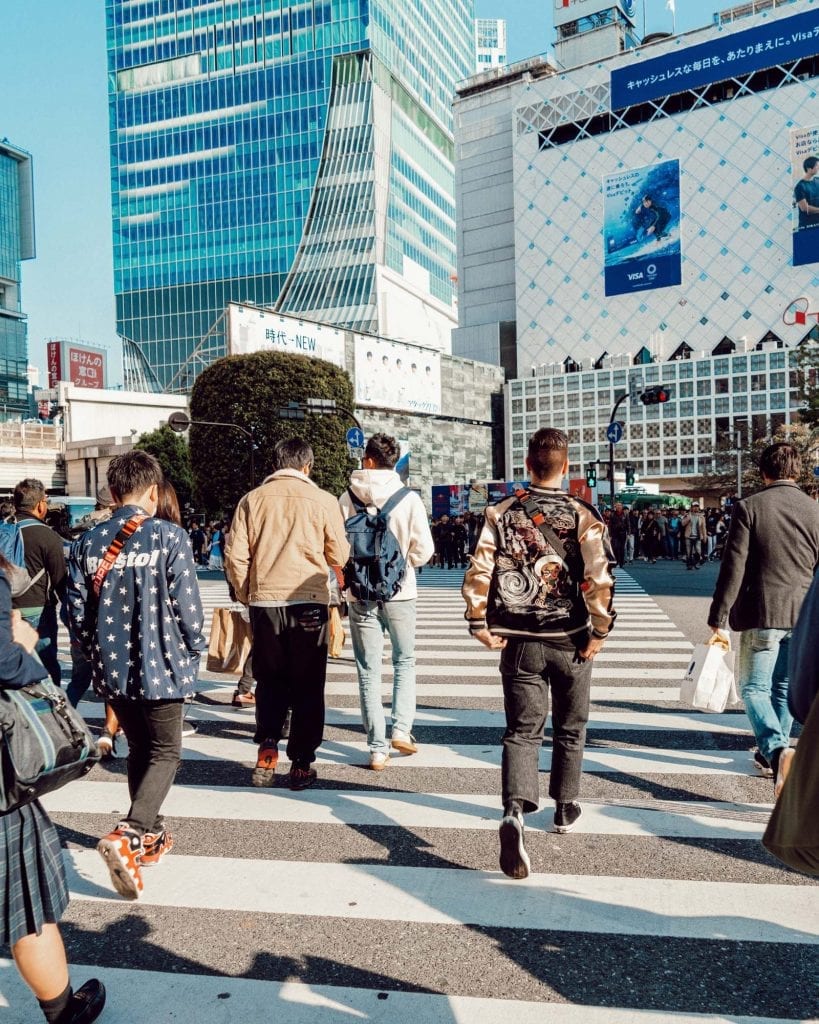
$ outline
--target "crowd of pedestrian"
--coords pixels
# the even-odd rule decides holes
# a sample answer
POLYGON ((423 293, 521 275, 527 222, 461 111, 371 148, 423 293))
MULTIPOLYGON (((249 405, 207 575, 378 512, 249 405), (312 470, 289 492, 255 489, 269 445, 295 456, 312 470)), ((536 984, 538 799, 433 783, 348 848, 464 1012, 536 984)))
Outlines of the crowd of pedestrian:
MULTIPOLYGON (((427 563, 465 571, 462 589, 467 627, 476 640, 499 653, 506 721, 502 753, 500 867, 509 878, 525 878, 531 869, 524 839, 524 816, 540 807, 538 756, 551 704, 553 754, 549 780, 556 833, 570 832, 582 815, 580 791, 593 662, 616 624, 614 569, 619 563, 684 558, 690 571, 712 556, 723 558, 707 625, 723 640, 727 624, 740 635, 738 682, 756 742, 755 766, 782 791, 793 757, 787 669, 792 632, 819 561, 819 506, 798 488, 799 455, 790 444, 774 444, 761 455, 762 492, 732 505, 731 516, 713 508, 600 510, 561 488, 568 469, 568 439, 562 431, 544 427, 530 438, 527 460, 528 485, 483 512, 429 520, 420 497, 405 486, 395 470, 401 451, 396 439, 380 432, 368 439, 362 464, 339 499, 311 480, 315 454, 298 436, 275 445, 270 476, 240 499, 230 521, 192 519, 183 527, 177 497, 155 457, 137 449, 113 459, 87 528, 64 556, 62 540, 46 525, 47 497, 42 482, 28 478, 15 487, 13 509, 0 527, 0 687, 61 675, 57 655, 57 604, 70 631, 72 672, 67 698, 76 706, 90 684, 107 705, 101 746, 113 747, 119 733, 127 739, 128 810, 96 845, 118 894, 133 901, 144 891, 143 869, 159 864, 175 844, 161 811, 179 766, 185 704, 195 692, 200 657, 208 642, 196 568, 224 568, 230 590, 249 620, 253 644, 232 703, 254 711, 256 756, 248 781, 259 788, 275 785, 280 742, 287 739, 288 786, 298 792, 316 783, 316 753, 324 738, 327 658, 338 637, 341 607, 346 606, 371 771, 385 771, 392 755, 415 755, 417 575, 427 563), (382 705, 384 639, 389 636, 393 671, 391 714, 382 705)), ((37 801, 0 817, 6 856, 0 875, 5 890, 0 932, 50 1022, 81 1024, 95 1020, 105 1001, 104 988, 95 979, 73 991, 57 926, 68 900, 57 833, 37 801)), ((802 704, 805 692, 805 639, 799 644, 802 704)))

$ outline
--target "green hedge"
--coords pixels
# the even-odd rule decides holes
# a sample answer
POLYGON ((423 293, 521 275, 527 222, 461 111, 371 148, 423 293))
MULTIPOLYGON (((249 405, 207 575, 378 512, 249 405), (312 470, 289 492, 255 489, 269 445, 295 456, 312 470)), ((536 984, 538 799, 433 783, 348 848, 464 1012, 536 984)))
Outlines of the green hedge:
POLYGON ((354 399, 352 383, 345 371, 326 361, 278 352, 264 352, 220 358, 198 376, 191 394, 190 454, 197 494, 208 509, 225 511, 233 508, 250 486, 250 440, 238 430, 196 425, 197 420, 224 422, 254 429, 255 445, 255 482, 257 486, 269 474, 273 447, 277 441, 298 435, 310 443, 316 456, 313 478, 319 486, 338 496, 345 488, 354 465, 347 457, 345 435, 352 422, 343 414, 328 416, 307 415, 303 421, 281 420, 277 411, 291 402, 315 398, 334 399, 339 406, 352 410, 354 399))

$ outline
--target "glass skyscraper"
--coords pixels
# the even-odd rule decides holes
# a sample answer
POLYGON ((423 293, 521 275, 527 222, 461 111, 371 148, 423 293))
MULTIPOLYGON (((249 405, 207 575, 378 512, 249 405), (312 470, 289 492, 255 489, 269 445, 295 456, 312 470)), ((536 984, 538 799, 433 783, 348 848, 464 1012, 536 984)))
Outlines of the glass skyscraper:
POLYGON ((474 0, 106 0, 117 332, 137 348, 163 388, 186 389, 193 381, 179 369, 231 300, 272 307, 358 330, 448 347, 454 315, 455 223, 451 101, 456 83, 471 74, 475 63, 474 0))
POLYGON ((27 367, 28 359, 26 318, 22 310, 20 293, 22 260, 34 258, 35 252, 31 158, 29 154, 3 141, 0 145, 0 419, 16 419, 28 410, 27 391, 28 386, 27 367))

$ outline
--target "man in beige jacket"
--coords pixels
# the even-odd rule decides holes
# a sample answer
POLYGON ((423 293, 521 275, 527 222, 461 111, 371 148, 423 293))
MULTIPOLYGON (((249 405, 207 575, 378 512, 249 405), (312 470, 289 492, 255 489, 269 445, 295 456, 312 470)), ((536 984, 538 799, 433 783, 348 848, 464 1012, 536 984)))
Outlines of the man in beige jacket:
POLYGON ((251 782, 257 786, 272 786, 278 757, 278 745, 289 707, 292 713, 287 752, 291 765, 289 788, 301 791, 317 779, 312 763, 323 736, 329 600, 328 567, 343 567, 350 553, 337 500, 310 480, 314 457, 310 445, 298 437, 277 444, 274 453, 275 472, 240 501, 233 519, 225 554, 226 575, 241 602, 249 605, 253 640, 253 665, 257 681, 255 742, 260 746, 251 782))

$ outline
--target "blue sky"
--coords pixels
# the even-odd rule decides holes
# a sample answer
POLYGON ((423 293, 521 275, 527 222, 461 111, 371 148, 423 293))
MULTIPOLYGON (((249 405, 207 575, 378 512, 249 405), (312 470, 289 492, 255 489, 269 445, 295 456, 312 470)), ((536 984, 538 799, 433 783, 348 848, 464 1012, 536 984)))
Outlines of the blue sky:
MULTIPOLYGON (((34 155, 37 258, 23 265, 23 307, 29 316, 30 360, 45 372, 45 341, 51 336, 79 339, 109 347, 109 373, 115 383, 121 380, 120 348, 115 334, 111 245, 104 3, 98 0, 3 0, 3 30, 0 36, 0 136, 34 155)), ((509 24, 509 58, 514 61, 547 50, 551 42, 553 0, 476 0, 476 15, 506 18, 509 24)), ((727 5, 721 0, 676 0, 678 32, 709 24, 713 11, 727 5)), ((645 0, 648 30, 671 29, 671 17, 664 0, 645 0)))

